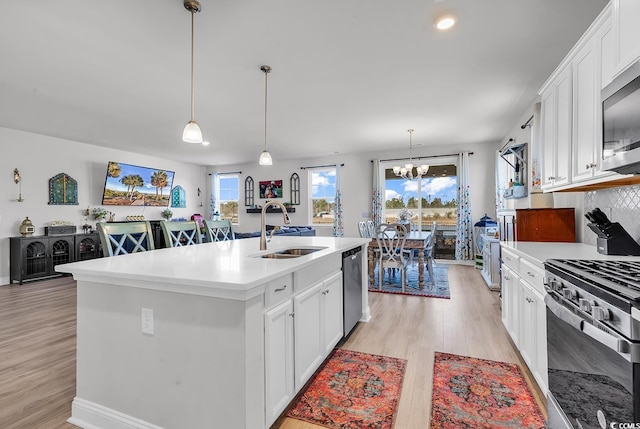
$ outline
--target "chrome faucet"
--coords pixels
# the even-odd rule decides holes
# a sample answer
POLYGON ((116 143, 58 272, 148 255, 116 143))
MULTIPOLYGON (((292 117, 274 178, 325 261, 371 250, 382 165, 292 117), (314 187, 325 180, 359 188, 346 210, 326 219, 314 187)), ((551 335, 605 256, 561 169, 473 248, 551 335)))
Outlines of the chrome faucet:
MULTIPOLYGON (((260 246, 260 250, 267 250, 267 242, 265 226, 265 219, 266 209, 271 205, 278 206, 281 208, 283 215, 285 224, 290 224, 290 220, 285 206, 281 202, 271 200, 266 202, 262 209, 261 216, 261 227, 260 246)), ((269 240, 270 241, 275 230, 279 229, 279 227, 275 227, 272 231, 270 235, 269 240)))

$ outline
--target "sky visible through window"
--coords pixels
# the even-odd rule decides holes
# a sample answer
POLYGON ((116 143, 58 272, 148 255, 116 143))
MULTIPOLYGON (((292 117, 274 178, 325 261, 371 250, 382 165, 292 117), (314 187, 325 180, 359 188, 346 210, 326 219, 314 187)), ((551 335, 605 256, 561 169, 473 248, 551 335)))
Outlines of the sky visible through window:
MULTIPOLYGON (((426 199, 428 203, 438 198, 444 203, 451 201, 456 199, 457 187, 457 178, 454 176, 425 178, 421 179, 421 197, 426 199)), ((390 179, 385 181, 385 202, 396 198, 402 200, 406 206, 410 198, 418 199, 418 180, 390 179)))
POLYGON ((309 177, 311 185, 311 209, 310 211, 312 224, 333 223, 333 213, 336 190, 336 168, 328 168, 326 169, 315 169, 309 171, 309 177))

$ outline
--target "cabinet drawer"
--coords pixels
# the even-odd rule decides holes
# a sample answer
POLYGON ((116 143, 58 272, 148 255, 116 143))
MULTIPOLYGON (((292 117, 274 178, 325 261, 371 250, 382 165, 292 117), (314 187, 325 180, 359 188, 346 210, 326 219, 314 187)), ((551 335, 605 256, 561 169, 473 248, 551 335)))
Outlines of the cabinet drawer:
POLYGON ((501 258, 503 263, 510 268, 516 272, 519 272, 520 268, 520 258, 516 254, 511 252, 503 247, 501 250, 501 258))
POLYGON ((266 284, 265 291, 265 309, 268 309, 285 301, 286 300, 291 298, 293 291, 293 274, 289 274, 271 281, 266 284))
POLYGON ((544 271, 536 265, 529 261, 525 259, 521 259, 520 264, 520 276, 536 290, 544 295, 545 294, 543 282, 544 276, 544 271))

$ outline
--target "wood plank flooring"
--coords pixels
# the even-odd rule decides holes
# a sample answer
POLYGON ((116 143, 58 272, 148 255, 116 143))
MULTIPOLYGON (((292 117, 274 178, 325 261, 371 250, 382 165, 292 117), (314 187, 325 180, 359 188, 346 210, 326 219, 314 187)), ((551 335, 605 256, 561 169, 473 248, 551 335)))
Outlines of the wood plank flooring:
MULTIPOLYGON (((395 429, 424 429, 429 427, 433 372, 434 351, 440 351, 521 364, 525 368, 511 342, 501 320, 498 294, 487 289, 478 271, 469 266, 451 265, 449 269, 450 300, 373 293, 369 295, 373 319, 368 323, 360 323, 349 339, 340 347, 364 352, 402 358, 408 361, 395 429)), ((76 304, 75 283, 71 277, 16 285, 0 286, 0 429, 74 429, 66 420, 70 415, 70 405, 75 393, 75 346, 76 304)), ((321 427, 293 419, 280 418, 271 429, 322 429, 321 427)), ((538 391, 534 391, 544 412, 544 404, 538 391)))

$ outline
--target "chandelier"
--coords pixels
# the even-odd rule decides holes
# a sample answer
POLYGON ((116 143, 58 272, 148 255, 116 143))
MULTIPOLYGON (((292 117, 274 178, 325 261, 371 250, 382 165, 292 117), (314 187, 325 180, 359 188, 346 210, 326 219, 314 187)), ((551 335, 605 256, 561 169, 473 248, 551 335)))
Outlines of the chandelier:
POLYGON ((405 166, 394 166, 393 171, 396 176, 409 180, 426 175, 430 165, 422 164, 415 167, 416 174, 414 176, 414 166, 412 162, 412 137, 413 129, 408 130, 410 136, 409 147, 409 158, 408 162, 403 165, 405 166))
POLYGON ((196 12, 200 12, 201 8, 200 3, 196 0, 184 0, 183 6, 191 13, 191 115, 190 120, 186 125, 183 131, 183 141, 189 143, 200 143, 207 145, 203 140, 202 132, 199 126, 195 121, 194 116, 194 16, 196 12))

